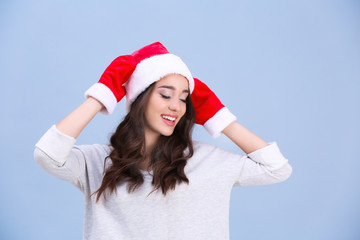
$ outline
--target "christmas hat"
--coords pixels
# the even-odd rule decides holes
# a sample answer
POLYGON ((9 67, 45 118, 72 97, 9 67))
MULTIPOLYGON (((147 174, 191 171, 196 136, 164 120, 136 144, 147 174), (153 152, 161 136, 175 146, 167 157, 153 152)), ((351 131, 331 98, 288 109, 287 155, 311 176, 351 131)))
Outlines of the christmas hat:
POLYGON ((179 74, 183 76, 188 80, 189 88, 196 113, 196 123, 203 125, 210 134, 215 137, 219 135, 224 128, 236 119, 211 90, 203 83, 198 79, 194 79, 186 65, 179 57, 169 53, 167 49, 159 42, 157 42, 146 46, 134 52, 130 55, 124 55, 117 58, 106 68, 99 81, 88 89, 85 94, 86 97, 93 97, 100 101, 105 107, 100 111, 105 114, 111 114, 120 100, 126 95, 126 108, 128 112, 132 103, 139 95, 153 83, 170 74, 179 74), (196 90, 194 88, 196 82, 196 90))
POLYGON ((179 74, 183 76, 188 80, 190 92, 192 92, 194 88, 194 80, 188 68, 182 60, 177 56, 168 52, 168 50, 159 42, 155 42, 140 49, 134 52, 130 55, 124 55, 117 58, 109 65, 102 75, 99 81, 88 89, 85 93, 86 97, 94 97, 106 107, 100 111, 105 114, 111 114, 114 110, 118 102, 126 95, 126 110, 130 111, 130 106, 143 91, 153 83, 170 74, 179 74))
POLYGON ((192 76, 190 71, 183 61, 177 56, 168 52, 168 51, 160 42, 156 42, 140 49, 136 51, 132 54, 134 57, 136 63, 136 67, 129 79, 125 84, 126 94, 126 107, 128 111, 132 103, 137 97, 141 93, 149 86, 153 83, 170 74, 179 74, 183 76, 188 80, 190 92, 192 92, 194 88, 194 80, 192 76))

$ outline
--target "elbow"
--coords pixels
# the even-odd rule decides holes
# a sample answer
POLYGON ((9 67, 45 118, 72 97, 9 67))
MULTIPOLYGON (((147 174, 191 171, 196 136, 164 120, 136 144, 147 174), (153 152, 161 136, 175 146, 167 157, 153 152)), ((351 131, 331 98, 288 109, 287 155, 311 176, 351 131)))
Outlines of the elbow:
POLYGON ((290 164, 287 163, 287 164, 277 171, 275 175, 278 183, 281 182, 283 182, 290 178, 290 177, 292 174, 293 170, 290 164))
POLYGON ((55 161, 48 155, 40 149, 36 147, 35 146, 34 154, 34 158, 38 165, 42 168, 47 171, 51 171, 52 169, 57 168, 59 167, 59 163, 58 165, 56 161, 55 161))
POLYGON ((43 168, 45 168, 47 161, 48 163, 50 159, 49 158, 44 152, 39 149, 40 148, 35 147, 34 152, 34 159, 39 166, 43 168))

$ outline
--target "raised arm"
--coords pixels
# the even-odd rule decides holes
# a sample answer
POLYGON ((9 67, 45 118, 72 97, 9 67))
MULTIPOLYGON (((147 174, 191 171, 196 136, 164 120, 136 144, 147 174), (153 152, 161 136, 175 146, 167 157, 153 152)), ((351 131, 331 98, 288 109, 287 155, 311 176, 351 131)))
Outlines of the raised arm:
POLYGON ((234 155, 234 159, 227 159, 226 164, 229 164, 229 168, 235 169, 239 174, 236 179, 235 186, 244 186, 269 184, 281 182, 287 179, 292 174, 292 169, 287 160, 280 151, 276 142, 272 142, 268 143, 263 140, 247 129, 236 121, 236 117, 224 106, 213 92, 203 83, 199 80, 195 78, 195 88, 191 96, 193 101, 196 114, 196 123, 203 125, 210 134, 215 137, 223 133, 248 155, 238 158, 234 155))
POLYGON ((225 128, 222 132, 224 134, 229 138, 247 154, 248 154, 264 147, 270 144, 267 143, 259 137, 243 126, 239 124, 240 123, 234 121, 225 128))
POLYGON ((85 127, 103 107, 103 104, 96 99, 91 97, 89 97, 77 108, 57 124, 56 127, 63 133, 74 138, 77 138, 78 136, 85 127))
POLYGON ((100 145, 82 146, 75 146, 76 139, 81 132, 99 111, 105 114, 111 114, 117 104, 125 95, 125 90, 123 84, 126 82, 134 68, 133 64, 133 60, 131 56, 125 55, 117 58, 106 68, 99 81, 88 89, 85 94, 87 98, 81 105, 68 115, 55 126, 52 126, 40 139, 35 146, 34 157, 38 164, 48 172, 62 179, 72 183, 84 192, 86 189, 86 180, 87 172, 86 168, 88 160, 95 164, 98 162, 90 160, 105 159, 108 153, 106 147, 100 145))
POLYGON ((79 149, 74 149, 75 140, 84 128, 103 107, 103 105, 97 100, 91 97, 89 97, 77 108, 56 125, 51 127, 40 139, 35 145, 34 156, 35 161, 47 172, 63 180, 70 182, 83 192, 85 192, 87 188, 86 182, 86 165, 84 155, 79 149))
POLYGON ((195 88, 191 96, 196 113, 196 123, 203 125, 208 132, 214 137, 219 136, 221 132, 228 137, 247 154, 248 154, 257 150, 263 148, 269 144, 241 125, 236 121, 236 117, 224 106, 215 94, 207 85, 194 77, 195 83, 195 88))
POLYGON ((111 114, 114 110, 117 104, 125 95, 125 89, 123 85, 129 78, 135 68, 134 58, 130 55, 124 55, 118 57, 106 68, 99 81, 89 88, 85 93, 87 100, 80 106, 60 122, 57 124, 57 128, 62 132, 72 137, 76 138, 84 128, 100 110, 103 114, 111 114))

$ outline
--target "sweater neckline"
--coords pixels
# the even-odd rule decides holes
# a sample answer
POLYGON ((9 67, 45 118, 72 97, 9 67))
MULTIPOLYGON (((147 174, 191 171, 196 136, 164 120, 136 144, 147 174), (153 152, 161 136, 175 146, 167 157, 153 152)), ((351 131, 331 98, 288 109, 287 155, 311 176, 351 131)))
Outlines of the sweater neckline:
POLYGON ((152 176, 153 172, 152 170, 150 171, 145 170, 141 169, 140 168, 141 173, 145 176, 152 176))

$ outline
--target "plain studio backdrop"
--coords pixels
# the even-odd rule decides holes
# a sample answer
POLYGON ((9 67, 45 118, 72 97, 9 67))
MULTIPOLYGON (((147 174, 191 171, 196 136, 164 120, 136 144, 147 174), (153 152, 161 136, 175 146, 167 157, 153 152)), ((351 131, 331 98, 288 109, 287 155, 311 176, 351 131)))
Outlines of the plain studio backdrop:
MULTIPOLYGON (((230 214, 230 239, 327 240, 360 240, 360 160, 358 156, 360 128, 360 2, 355 0, 323 1, 310 0, 300 1, 285 0, 192 1, 73 1, 68 0, 42 1, 1 0, 0 5, 0 70, 1 88, 0 201, 0 240, 41 239, 61 240, 82 239, 83 208, 83 194, 69 183, 59 180, 42 170, 33 159, 34 145, 50 126, 58 122, 84 101, 84 91, 97 81, 110 62, 119 55, 128 54, 141 47, 159 40, 173 53, 181 57, 195 76, 207 83, 223 102, 238 118, 238 122, 268 142, 275 141, 293 166, 293 175, 285 183, 255 187, 234 188, 232 192, 230 214)), ((108 138, 124 115, 124 103, 121 102, 112 116, 97 115, 77 140, 77 144, 108 143, 108 138)), ((207 142, 233 152, 244 153, 224 136, 213 140, 202 127, 196 126, 193 139, 207 142)))

